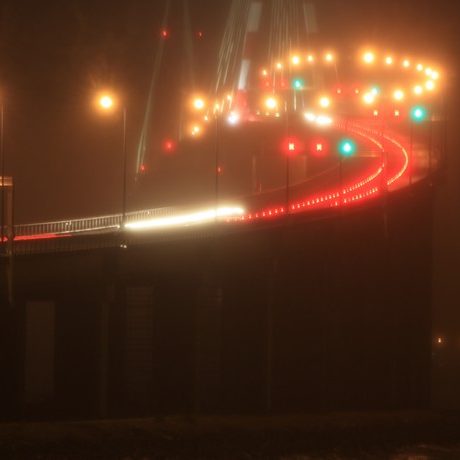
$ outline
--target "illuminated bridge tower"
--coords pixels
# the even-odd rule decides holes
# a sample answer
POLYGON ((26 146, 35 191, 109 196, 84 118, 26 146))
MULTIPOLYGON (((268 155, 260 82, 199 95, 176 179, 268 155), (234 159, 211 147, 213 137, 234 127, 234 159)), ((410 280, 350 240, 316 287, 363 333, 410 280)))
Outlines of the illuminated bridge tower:
MULTIPOLYGON (((231 95, 230 106, 243 114, 248 112, 250 92, 259 85, 257 68, 261 65, 272 64, 297 49, 304 49, 316 40, 318 29, 314 4, 307 0, 232 0, 224 27, 220 46, 217 50, 217 65, 208 76, 212 96, 231 95)), ((182 84, 188 90, 195 90, 195 74, 198 70, 196 62, 198 55, 196 51, 202 32, 195 32, 191 20, 189 2, 184 1, 182 10, 169 0, 166 5, 162 22, 162 27, 158 37, 158 47, 152 72, 151 83, 146 103, 146 108, 137 150, 136 173, 147 172, 150 152, 158 148, 161 143, 160 131, 155 122, 165 123, 165 119, 172 119, 169 125, 177 124, 176 129, 169 129, 170 133, 179 132, 176 141, 182 141, 182 115, 177 113, 166 115, 163 99, 165 70, 171 58, 171 43, 183 42, 182 84), (154 114, 162 112, 161 120, 156 119, 154 114), (170 24, 176 24, 175 28, 169 29, 170 24), (176 41, 170 39, 177 36, 176 41)), ((167 83, 172 85, 172 78, 169 74, 167 83)), ((168 105, 179 108, 177 103, 168 105)))
POLYGON ((281 58, 298 49, 303 49, 315 42, 318 31, 315 7, 313 3, 305 0, 255 0, 243 2, 234 0, 231 6, 219 53, 216 83, 215 88, 216 94, 227 92, 235 95, 233 105, 241 113, 247 112, 248 106, 248 99, 250 90, 258 85, 258 73, 256 69, 261 65, 268 62, 273 65, 281 58))

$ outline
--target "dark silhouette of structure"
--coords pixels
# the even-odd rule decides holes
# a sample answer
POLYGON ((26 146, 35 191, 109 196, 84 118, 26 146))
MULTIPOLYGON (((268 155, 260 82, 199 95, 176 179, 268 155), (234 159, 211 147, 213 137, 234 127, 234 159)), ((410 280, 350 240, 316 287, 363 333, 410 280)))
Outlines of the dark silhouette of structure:
POLYGON ((86 250, 83 241, 97 236, 82 236, 81 246, 40 254, 15 257, 14 307, 1 309, 2 402, 4 417, 32 416, 73 417, 120 416, 172 413, 245 412, 261 413, 331 409, 422 408, 429 404, 431 329, 432 188, 422 182, 379 201, 324 216, 292 216, 262 224, 187 230, 166 234, 146 235, 127 242, 127 249, 116 247, 86 250))

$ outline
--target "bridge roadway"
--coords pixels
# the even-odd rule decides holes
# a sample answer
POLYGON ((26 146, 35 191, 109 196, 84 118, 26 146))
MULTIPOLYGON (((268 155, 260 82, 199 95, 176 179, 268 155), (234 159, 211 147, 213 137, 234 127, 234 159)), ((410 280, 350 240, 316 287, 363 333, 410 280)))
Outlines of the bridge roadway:
MULTIPOLYGON (((303 217, 316 219, 336 216, 339 209, 356 205, 372 199, 370 205, 379 203, 378 197, 384 198, 386 194, 410 185, 426 176, 430 172, 426 164, 432 165, 431 153, 422 145, 413 145, 409 138, 394 132, 382 133, 377 126, 362 121, 350 122, 336 122, 336 129, 358 137, 366 147, 365 152, 374 152, 360 157, 369 157, 362 163, 361 170, 343 175, 341 159, 334 173, 335 184, 326 189, 319 187, 315 193, 310 192, 312 184, 302 183, 291 186, 289 203, 261 207, 261 197, 275 197, 286 196, 286 187, 242 200, 244 204, 216 208, 214 203, 196 210, 174 207, 168 207, 136 211, 127 213, 124 222, 121 214, 49 222, 18 225, 14 226, 14 254, 72 251, 119 246, 124 249, 133 244, 159 238, 206 237, 232 231, 238 222, 259 221, 259 225, 273 225, 273 220, 284 215, 307 214, 303 217)), ((284 219, 278 219, 278 223, 283 223, 284 219)))

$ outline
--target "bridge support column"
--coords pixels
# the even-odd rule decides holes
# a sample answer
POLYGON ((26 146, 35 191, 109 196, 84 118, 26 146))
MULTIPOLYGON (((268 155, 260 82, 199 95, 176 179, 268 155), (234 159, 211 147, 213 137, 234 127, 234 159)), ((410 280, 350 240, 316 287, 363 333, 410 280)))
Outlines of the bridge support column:
POLYGON ((109 389, 109 346, 110 324, 110 311, 111 301, 113 297, 113 287, 107 289, 107 298, 101 303, 100 310, 99 360, 99 403, 98 414, 100 418, 106 418, 109 414, 109 399, 108 395, 109 389))
POLYGON ((4 177, 0 179, 0 259, 0 305, 12 305, 13 301, 13 241, 14 237, 13 226, 13 181, 11 177, 4 177))
POLYGON ((195 337, 195 382, 194 409, 195 413, 203 413, 217 411, 222 404, 221 397, 221 356, 223 292, 220 282, 209 275, 204 275, 199 292, 195 315, 196 332, 195 337))

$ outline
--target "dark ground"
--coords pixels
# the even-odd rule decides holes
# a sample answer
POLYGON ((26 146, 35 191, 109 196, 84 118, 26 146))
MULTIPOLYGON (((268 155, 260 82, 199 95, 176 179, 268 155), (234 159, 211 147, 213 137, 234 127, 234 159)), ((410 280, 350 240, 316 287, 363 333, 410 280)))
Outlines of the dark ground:
POLYGON ((129 420, 55 423, 12 423, 0 425, 0 459, 39 459, 43 460, 110 459, 131 460, 168 459, 263 459, 303 460, 308 459, 386 459, 399 460, 460 459, 460 413, 432 412, 398 412, 394 413, 367 413, 325 414, 261 417, 251 416, 229 416, 171 417, 129 420))

